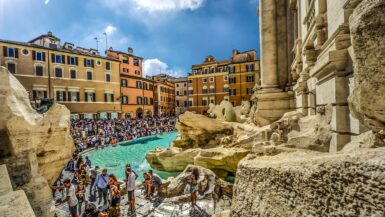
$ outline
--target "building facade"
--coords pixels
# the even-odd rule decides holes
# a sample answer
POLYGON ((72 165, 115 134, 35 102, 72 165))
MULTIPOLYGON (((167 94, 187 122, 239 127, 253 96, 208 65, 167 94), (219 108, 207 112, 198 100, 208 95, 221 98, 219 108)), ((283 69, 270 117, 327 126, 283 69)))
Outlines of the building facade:
POLYGON ((0 64, 8 69, 20 82, 29 93, 32 105, 37 106, 40 100, 46 98, 52 98, 57 102, 66 105, 75 118, 117 118, 121 112, 120 95, 119 61, 108 57, 102 57, 97 50, 77 47, 70 43, 65 43, 61 45, 60 39, 49 32, 26 43, 4 40, 0 40, 0 64))
POLYGON ((352 57, 350 56, 351 40, 349 29, 349 16, 360 1, 344 0, 289 0, 281 1, 261 0, 259 9, 261 34, 261 86, 256 95, 257 105, 256 115, 259 120, 266 120, 266 123, 279 119, 286 111, 298 110, 305 115, 315 115, 317 110, 327 105, 332 105, 332 116, 331 129, 334 133, 331 139, 330 152, 338 151, 354 136, 367 130, 351 114, 348 104, 348 97, 354 87, 352 57))
POLYGON ((152 116, 154 113, 154 97, 153 93, 154 89, 154 82, 150 79, 144 78, 142 74, 142 60, 144 59, 133 54, 133 49, 128 47, 128 52, 115 51, 111 48, 105 52, 108 57, 116 59, 120 61, 120 77, 122 113, 125 117, 140 118, 147 116, 152 116))
POLYGON ((154 82, 154 114, 158 116, 168 116, 175 115, 175 78, 171 76, 163 74, 159 74, 151 77, 154 82))
POLYGON ((231 102, 235 106, 240 106, 242 101, 251 101, 251 97, 253 93, 253 89, 256 83, 260 80, 259 71, 259 62, 257 59, 256 51, 254 50, 241 53, 237 50, 234 50, 230 60, 219 61, 215 60, 213 56, 207 56, 202 64, 194 65, 192 67, 192 72, 188 76, 188 110, 194 112, 201 114, 206 114, 210 104, 219 105, 223 100, 231 102))
POLYGON ((175 79, 175 111, 176 115, 178 115, 183 114, 186 110, 187 112, 188 104, 188 81, 187 77, 181 77, 175 79))

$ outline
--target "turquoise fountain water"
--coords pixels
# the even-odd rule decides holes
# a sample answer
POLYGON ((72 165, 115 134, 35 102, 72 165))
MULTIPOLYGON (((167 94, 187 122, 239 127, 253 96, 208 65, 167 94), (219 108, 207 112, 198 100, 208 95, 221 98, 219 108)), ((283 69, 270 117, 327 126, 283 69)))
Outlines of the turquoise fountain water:
MULTIPOLYGON (((106 168, 109 174, 112 173, 116 175, 118 179, 123 180, 124 178, 125 164, 130 163, 134 170, 139 176, 137 180, 139 182, 143 181, 143 172, 147 171, 151 168, 145 158, 146 153, 150 151, 155 149, 156 147, 167 148, 171 143, 179 134, 176 132, 166 134, 137 139, 133 141, 121 143, 114 147, 107 147, 102 149, 94 150, 84 153, 83 156, 88 156, 92 162, 92 166, 98 166, 101 168, 106 168)), ((176 176, 180 173, 174 173, 158 171, 153 169, 153 171, 159 175, 164 179, 166 179, 171 176, 176 176)))

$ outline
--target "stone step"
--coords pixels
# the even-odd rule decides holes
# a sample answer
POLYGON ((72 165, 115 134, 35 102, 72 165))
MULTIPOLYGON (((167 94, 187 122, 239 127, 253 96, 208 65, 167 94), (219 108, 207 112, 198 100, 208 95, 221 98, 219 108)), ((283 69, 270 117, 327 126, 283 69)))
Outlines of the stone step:
POLYGON ((13 191, 12 185, 9 176, 6 165, 0 165, 0 217, 36 217, 26 195, 24 191, 22 190, 13 191))

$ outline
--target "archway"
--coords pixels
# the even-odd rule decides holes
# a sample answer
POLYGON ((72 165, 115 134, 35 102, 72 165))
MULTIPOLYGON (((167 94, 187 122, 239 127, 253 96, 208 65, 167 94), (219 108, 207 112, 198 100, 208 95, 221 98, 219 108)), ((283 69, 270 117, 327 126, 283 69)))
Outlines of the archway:
POLYGON ((143 109, 142 108, 138 108, 136 112, 136 118, 140 118, 139 119, 143 118, 143 109))

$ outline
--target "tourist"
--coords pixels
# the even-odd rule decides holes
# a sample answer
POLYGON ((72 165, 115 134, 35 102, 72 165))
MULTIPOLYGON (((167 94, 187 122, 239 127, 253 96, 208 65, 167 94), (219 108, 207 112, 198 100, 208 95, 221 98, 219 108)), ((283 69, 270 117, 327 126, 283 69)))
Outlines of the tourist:
POLYGON ((97 167, 91 169, 90 173, 91 175, 90 174, 91 180, 90 190, 90 194, 92 197, 93 193, 92 189, 95 182, 96 178, 99 173, 99 166, 95 166, 97 167))
POLYGON ((85 207, 88 203, 85 197, 86 192, 86 188, 83 182, 81 181, 77 187, 76 190, 76 194, 78 201, 78 211, 80 215, 82 212, 82 207, 83 203, 85 203, 85 207))
POLYGON ((150 200, 151 198, 151 190, 152 186, 151 177, 148 173, 144 172, 146 173, 143 173, 143 176, 144 180, 142 184, 143 184, 145 191, 144 193, 146 194, 146 199, 150 200))
POLYGON ((88 157, 87 155, 85 158, 85 162, 87 166, 91 167, 92 165, 91 161, 88 157))
POLYGON ((108 217, 109 213, 105 212, 102 212, 98 210, 94 204, 90 203, 85 206, 85 211, 82 216, 83 217, 108 217))
POLYGON ((64 189, 66 190, 66 198, 62 200, 59 200, 57 205, 58 205, 62 204, 66 202, 68 203, 69 211, 72 217, 78 217, 77 209, 78 201, 77 197, 76 196, 76 191, 74 185, 71 184, 71 180, 70 179, 66 179, 63 181, 63 185, 65 186, 51 186, 51 189, 57 190, 64 189))
POLYGON ((199 172, 198 168, 195 167, 192 172, 192 174, 188 177, 187 181, 188 185, 188 189, 191 195, 190 197, 191 197, 192 206, 194 207, 196 204, 197 197, 196 193, 197 189, 197 185, 199 178, 199 172))
POLYGON ((125 175, 126 173, 126 178, 125 180, 128 193, 128 203, 130 206, 130 210, 132 214, 135 213, 135 183, 138 176, 137 175, 131 168, 129 164, 125 166, 127 167, 126 168, 125 175))
MULTIPOLYGON (((53 184, 53 186, 57 187, 58 186, 63 186, 63 184, 61 180, 61 179, 60 175, 53 184)), ((53 198, 55 199, 56 195, 56 191, 57 191, 56 189, 52 189, 53 198)), ((58 189, 58 190, 61 194, 63 191, 63 189, 58 189)))
POLYGON ((119 217, 120 215, 120 184, 115 176, 116 175, 110 174, 109 177, 108 185, 111 192, 111 199, 110 212, 110 216, 114 216, 119 217))
POLYGON ((95 180, 93 187, 93 189, 97 189, 98 191, 98 196, 99 200, 98 203, 100 206, 102 198, 103 198, 103 204, 106 205, 107 205, 107 186, 109 178, 108 174, 107 173, 107 169, 103 169, 101 174, 98 174, 95 180))
POLYGON ((152 170, 149 170, 148 172, 151 178, 152 185, 153 189, 152 193, 156 191, 157 191, 157 195, 159 198, 160 188, 161 183, 162 185, 162 180, 159 175, 155 174, 152 170))

